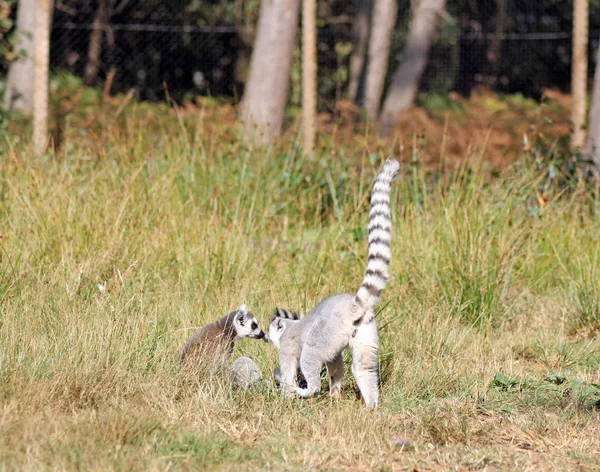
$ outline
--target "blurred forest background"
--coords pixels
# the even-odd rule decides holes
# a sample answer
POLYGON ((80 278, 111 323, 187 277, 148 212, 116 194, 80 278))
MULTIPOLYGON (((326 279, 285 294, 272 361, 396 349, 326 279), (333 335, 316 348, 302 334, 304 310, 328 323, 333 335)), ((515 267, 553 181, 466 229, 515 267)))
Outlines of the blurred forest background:
MULTIPOLYGON (((443 0, 330 0, 318 2, 316 44, 318 113, 335 121, 348 114, 381 120, 384 136, 402 117, 401 113, 416 103, 430 110, 451 109, 455 103, 480 91, 515 95, 525 114, 535 108, 528 99, 539 101, 553 95, 566 110, 571 104, 561 99, 561 93, 570 93, 572 60, 573 3, 556 0, 461 0, 450 2, 443 0), (422 28, 422 38, 412 37, 416 45, 410 46, 411 31, 422 28), (386 122, 386 111, 393 114, 386 122)), ((260 0, 57 0, 51 5, 50 72, 67 73, 103 90, 105 95, 132 94, 139 100, 155 102, 169 99, 179 104, 195 102, 199 96, 217 98, 222 102, 238 104, 244 96, 261 13, 260 0)), ((271 12, 272 19, 283 29, 273 37, 291 29, 292 52, 289 65, 269 59, 271 70, 262 70, 263 76, 273 76, 273 84, 263 83, 267 93, 280 86, 288 112, 302 105, 302 43, 294 28, 304 29, 297 2, 264 2, 283 5, 280 13, 291 7, 287 19, 271 12)), ((36 0, 2 0, 0 11, 0 75, 3 89, 11 88, 10 66, 32 56, 31 34, 26 34, 26 11, 36 9, 36 0)), ((589 7, 588 77, 591 89, 600 23, 600 0, 590 0, 589 7)), ((30 114, 31 104, 13 100, 28 93, 2 91, 7 108, 30 114)), ((430 125, 425 117, 406 115, 410 124, 418 120, 423 128, 430 125)), ((32 74, 29 68, 12 81, 23 85, 32 74)), ((569 134, 568 118, 557 125, 562 133, 569 134)), ((252 112, 242 110, 241 115, 252 122, 252 112)), ((472 112, 488 124, 480 109, 472 112)), ((264 91, 255 103, 268 101, 264 91)), ((284 48, 271 38, 274 50, 284 48)), ((490 105, 493 112, 507 104, 490 105)))
MULTIPOLYGON (((180 100, 200 94, 238 98, 242 95, 260 8, 259 0, 56 0, 53 11, 50 54, 52 71, 64 70, 85 78, 86 84, 103 84, 112 66, 116 73, 111 87, 114 92, 125 92, 134 87, 139 97, 145 100, 164 100, 167 85, 171 97, 180 100)), ((445 94, 452 91, 468 96, 476 86, 483 85, 499 91, 539 97, 544 88, 568 89, 570 83, 572 2, 553 0, 457 0, 446 5, 420 88, 422 92, 445 94)), ((322 110, 335 107, 337 101, 348 94, 350 62, 362 3, 371 3, 367 0, 354 1, 329 0, 318 3, 318 93, 322 110)), ((396 67, 406 42, 411 5, 417 0, 399 0, 397 17, 392 36, 388 79, 396 67)), ((8 38, 15 24, 17 1, 3 0, 1 15, 3 32, 8 38)), ((600 25, 600 2, 592 0, 590 7, 590 58, 597 45, 598 32, 594 25, 600 25)), ((299 104, 300 93, 292 76, 291 104, 299 104)), ((10 57, 3 53, 0 74, 6 75, 10 57)), ((19 50, 19 38, 12 38, 11 46, 19 50)))
MULTIPOLYGON (((111 88, 115 92, 126 92, 133 86, 142 100, 164 100, 166 83, 170 96, 178 100, 200 94, 238 98, 242 95, 259 13, 260 0, 100 0, 56 0, 53 16, 50 55, 52 69, 68 71, 85 79, 87 84, 103 84, 112 66, 117 71, 111 88), (97 34, 99 16, 104 16, 106 23, 103 35, 97 34), (94 53, 99 53, 97 66, 90 63, 97 59, 94 53)), ((445 94, 454 91, 467 96, 480 84, 496 90, 539 98, 544 88, 568 89, 570 85, 572 3, 558 0, 485 0, 460 0, 447 3, 420 88, 422 92, 445 94)), ((350 62, 353 50, 355 22, 360 20, 360 1, 327 0, 318 3, 318 93, 322 110, 335 107, 336 101, 348 94, 350 62)), ((397 17, 392 37, 388 78, 396 68, 406 41, 412 0, 399 0, 397 17)), ((600 25, 600 2, 593 0, 590 5, 590 58, 597 45, 598 32, 593 25, 600 25)), ((14 19, 17 1, 5 2, 11 8, 3 13, 14 19)), ((299 104, 301 91, 294 89, 289 98, 292 104, 299 104)), ((6 74, 8 63, 4 59, 0 73, 6 74)))

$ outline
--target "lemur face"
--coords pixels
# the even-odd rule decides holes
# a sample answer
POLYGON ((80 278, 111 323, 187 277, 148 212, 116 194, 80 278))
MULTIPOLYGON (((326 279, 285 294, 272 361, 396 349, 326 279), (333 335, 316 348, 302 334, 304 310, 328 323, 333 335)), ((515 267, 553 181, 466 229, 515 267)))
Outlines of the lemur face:
POLYGON ((265 336, 265 341, 272 343, 277 349, 280 349, 280 343, 281 337, 287 326, 285 322, 280 318, 276 316, 271 323, 265 336))
POLYGON ((238 338, 242 339, 248 337, 256 339, 260 339, 264 338, 265 334, 259 327, 258 322, 253 314, 247 310, 245 305, 241 305, 236 310, 236 314, 234 320, 234 327, 238 338))

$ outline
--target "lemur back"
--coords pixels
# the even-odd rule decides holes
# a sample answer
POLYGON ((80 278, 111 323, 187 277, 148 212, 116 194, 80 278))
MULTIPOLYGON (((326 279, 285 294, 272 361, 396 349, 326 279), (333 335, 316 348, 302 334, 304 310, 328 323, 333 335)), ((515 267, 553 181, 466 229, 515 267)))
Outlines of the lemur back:
POLYGON ((375 408, 378 403, 378 334, 374 316, 374 309, 389 278, 389 266, 391 259, 391 229, 390 196, 391 184, 400 167, 398 162, 388 158, 377 176, 372 191, 368 230, 368 263, 363 281, 356 294, 338 294, 326 298, 300 320, 287 326, 280 338, 280 365, 284 395, 295 393, 303 397, 314 395, 320 390, 320 373, 323 363, 327 365, 330 378, 330 393, 336 395, 340 393, 343 369, 342 351, 347 347, 352 348, 352 370, 367 408, 375 408), (307 388, 298 388, 294 379, 299 365, 307 381, 307 388))

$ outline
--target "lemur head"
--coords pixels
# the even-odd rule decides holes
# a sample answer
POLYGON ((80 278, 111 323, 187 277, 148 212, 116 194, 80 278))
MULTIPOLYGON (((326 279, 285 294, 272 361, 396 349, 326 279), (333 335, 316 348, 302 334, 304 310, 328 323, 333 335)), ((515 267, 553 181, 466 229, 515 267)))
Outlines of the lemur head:
POLYGON ((253 314, 247 310, 245 305, 241 305, 236 309, 233 324, 237 337, 240 339, 248 337, 256 339, 260 339, 264 338, 265 334, 260 328, 257 320, 253 314))
POLYGON ((297 314, 289 311, 278 308, 276 308, 271 323, 265 336, 265 341, 270 342, 278 349, 280 349, 280 341, 281 337, 289 323, 296 322, 299 318, 297 314))
POLYGON ((265 341, 272 343, 277 349, 280 349, 280 339, 283 333, 287 327, 286 321, 281 318, 275 317, 271 323, 265 335, 265 341))

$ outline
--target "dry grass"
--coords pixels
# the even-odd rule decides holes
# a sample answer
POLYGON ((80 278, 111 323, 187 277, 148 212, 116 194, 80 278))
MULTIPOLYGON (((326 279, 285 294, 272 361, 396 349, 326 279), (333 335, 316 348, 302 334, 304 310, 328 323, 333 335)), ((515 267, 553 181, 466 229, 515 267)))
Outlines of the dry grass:
POLYGON ((195 470, 199 468, 228 470, 576 470, 600 468, 600 419, 591 404, 597 402, 600 365, 600 298, 597 262, 600 223, 585 193, 564 197, 531 213, 536 177, 524 166, 491 183, 465 171, 433 185, 420 171, 404 172, 394 191, 395 213, 392 278, 380 305, 382 392, 381 407, 371 414, 362 409, 348 368, 342 399, 283 400, 270 379, 277 360, 273 347, 249 339, 238 344, 234 357, 247 354, 256 360, 266 377, 263 384, 247 392, 234 390, 223 372, 195 376, 178 370, 178 351, 193 330, 245 302, 265 325, 275 305, 305 312, 327 294, 357 289, 365 266, 368 190, 379 164, 360 151, 337 150, 339 157, 304 159, 292 146, 255 150, 228 139, 235 131, 223 129, 205 135, 208 124, 193 115, 178 121, 159 114, 149 119, 135 106, 117 119, 118 128, 96 128, 96 138, 87 141, 74 117, 58 154, 32 159, 29 148, 12 140, 0 163, 0 470, 195 470), (399 452, 392 443, 395 438, 411 439, 414 448, 399 452))

